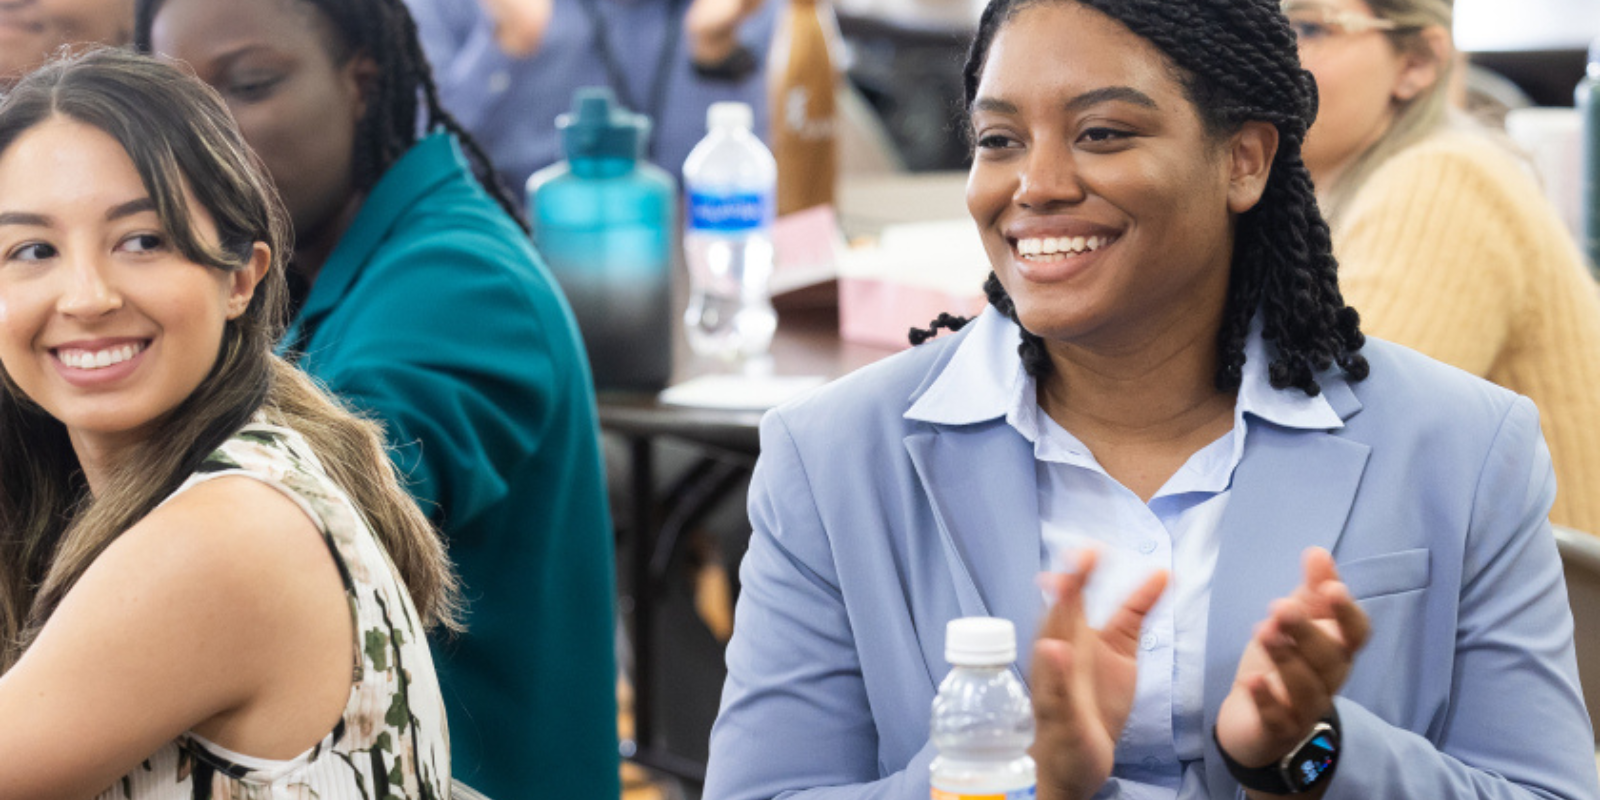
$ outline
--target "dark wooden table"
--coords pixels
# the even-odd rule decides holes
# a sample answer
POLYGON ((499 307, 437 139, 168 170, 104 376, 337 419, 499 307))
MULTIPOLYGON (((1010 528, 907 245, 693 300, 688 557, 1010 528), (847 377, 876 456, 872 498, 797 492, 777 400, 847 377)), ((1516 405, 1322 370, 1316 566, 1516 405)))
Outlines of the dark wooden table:
MULTIPOLYGON (((697 784, 704 781, 704 764, 670 752, 660 744, 655 714, 657 667, 655 662, 656 608, 665 587, 669 569, 683 536, 707 510, 742 482, 759 453, 759 423, 764 411, 697 408, 661 403, 654 393, 602 392, 598 398, 601 429, 627 442, 630 516, 620 549, 628 553, 628 577, 619 602, 630 623, 628 637, 633 653, 634 739, 623 747, 633 761, 697 784), (665 492, 658 491, 652 445, 665 437, 698 447, 706 456, 665 492)), ((831 380, 891 354, 891 350, 841 341, 838 335, 838 313, 835 307, 783 309, 770 351, 772 374, 780 376, 819 376, 831 380)), ((680 331, 675 329, 673 383, 728 370, 727 366, 692 356, 680 331)))
MULTIPOLYGON (((696 443, 754 455, 758 452, 757 427, 763 411, 712 409, 670 405, 659 402, 655 393, 602 392, 599 397, 600 423, 605 430, 625 436, 673 436, 696 443)), ((838 313, 835 307, 817 307, 783 310, 770 352, 774 376, 820 376, 831 380, 888 355, 891 350, 842 341, 838 335, 838 313)), ((673 384, 728 369, 711 360, 694 357, 675 327, 673 384)))

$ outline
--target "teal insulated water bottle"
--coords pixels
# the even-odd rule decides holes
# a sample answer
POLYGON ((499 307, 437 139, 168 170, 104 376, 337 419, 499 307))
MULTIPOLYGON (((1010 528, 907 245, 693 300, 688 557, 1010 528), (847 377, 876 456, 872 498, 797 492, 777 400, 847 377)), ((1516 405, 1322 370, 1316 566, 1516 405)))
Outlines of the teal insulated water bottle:
POLYGON ((1576 92, 1576 105, 1581 116, 1582 154, 1581 159, 1582 181, 1581 207, 1580 211, 1582 244, 1592 269, 1600 277, 1600 38, 1590 48, 1586 76, 1579 82, 1576 92))
POLYGON ((576 91, 572 111, 557 118, 566 159, 531 175, 526 186, 536 245, 565 292, 580 326, 597 389, 654 391, 666 386, 671 376, 671 269, 675 230, 676 184, 671 176, 642 158, 651 120, 617 105, 609 88, 586 88, 576 91))

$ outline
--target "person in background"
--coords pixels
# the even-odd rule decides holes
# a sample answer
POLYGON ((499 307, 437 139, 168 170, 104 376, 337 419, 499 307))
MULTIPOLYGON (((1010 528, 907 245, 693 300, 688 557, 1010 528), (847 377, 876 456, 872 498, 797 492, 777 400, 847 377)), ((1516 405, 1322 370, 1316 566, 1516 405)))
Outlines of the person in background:
POLYGON ((612 797, 619 793, 614 641, 614 562, 592 382, 570 310, 514 217, 510 199, 494 183, 489 162, 439 103, 411 17, 400 0, 139 0, 134 34, 138 46, 184 61, 220 92, 282 193, 298 235, 290 269, 308 288, 283 345, 307 372, 384 423, 396 448, 392 453, 411 490, 443 530, 467 600, 464 635, 433 642, 450 718, 456 777, 492 797, 612 797))
POLYGON ((653 128, 647 151, 648 159, 676 177, 691 149, 706 133, 705 111, 713 101, 741 101, 753 106, 758 135, 767 124, 765 62, 779 0, 541 0, 406 0, 413 12, 445 106, 483 143, 507 185, 520 195, 530 174, 563 158, 555 117, 570 110, 574 89, 592 85, 610 86, 623 106, 651 117, 653 128))
POLYGON ((131 41, 132 13, 133 0, 0 0, 0 91, 5 91, 63 47, 86 44, 121 46, 131 41))
POLYGON ((1289 0, 1283 5, 1297 35, 1302 63, 1316 78, 1322 108, 1305 144, 1305 160, 1330 223, 1344 291, 1368 332, 1402 344, 1530 397, 1538 407, 1559 483, 1552 522, 1600 535, 1600 294, 1574 241, 1523 165, 1474 124, 1448 112, 1448 83, 1453 61, 1451 0, 1289 0))
POLYGON ((0 791, 4 798, 382 797, 427 800, 449 796, 450 750, 443 703, 423 630, 456 618, 456 586, 441 542, 387 460, 379 426, 355 416, 272 351, 284 324, 289 225, 270 183, 214 91, 168 63, 104 48, 33 72, 0 103, 0 611, 0 791))
POLYGON ((767 414, 749 501, 753 538, 745 558, 721 710, 713 732, 705 795, 712 800, 791 798, 918 800, 930 796, 930 704, 944 676, 945 623, 960 616, 1000 616, 1038 637, 1018 643, 1036 722, 1037 798, 1420 798, 1591 798, 1600 795, 1558 554, 1547 517, 1555 489, 1533 402, 1402 347, 1365 337, 1341 296, 1332 248, 1300 152, 1316 111, 1316 91, 1276 0, 993 0, 983 15, 963 75, 974 153, 966 200, 990 261, 989 308, 974 320, 940 319, 958 333, 884 360, 767 414), (1065 566, 1072 574, 1047 576, 1048 609, 1035 575, 1065 566), (1268 765, 1297 765, 1299 787, 1268 765), (1337 734, 1319 753, 1311 732, 1337 734))

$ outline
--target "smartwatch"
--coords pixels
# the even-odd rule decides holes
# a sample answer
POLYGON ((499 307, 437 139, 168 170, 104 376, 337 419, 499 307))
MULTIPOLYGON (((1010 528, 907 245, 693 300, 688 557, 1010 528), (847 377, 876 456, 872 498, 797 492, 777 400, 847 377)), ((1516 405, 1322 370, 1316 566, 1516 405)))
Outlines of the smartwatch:
POLYGON ((1233 760, 1222 747, 1213 726, 1213 737, 1222 760, 1233 778, 1244 788, 1276 795, 1288 795, 1306 792, 1329 780, 1337 767, 1341 738, 1339 719, 1336 708, 1314 726, 1309 734, 1286 755, 1276 762, 1260 767, 1246 767, 1233 760))

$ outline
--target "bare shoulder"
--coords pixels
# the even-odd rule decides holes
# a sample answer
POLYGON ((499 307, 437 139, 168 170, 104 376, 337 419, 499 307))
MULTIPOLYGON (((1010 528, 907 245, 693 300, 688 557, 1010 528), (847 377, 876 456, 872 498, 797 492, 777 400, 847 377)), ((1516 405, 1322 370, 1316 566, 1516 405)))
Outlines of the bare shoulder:
POLYGON ((342 591, 330 550, 313 519, 284 492, 255 478, 225 475, 189 488, 145 517, 116 540, 88 569, 80 588, 98 593, 110 589, 120 597, 96 597, 96 602, 147 602, 172 624, 217 629, 249 626, 264 634, 303 625, 319 612, 303 602, 283 602, 288 598, 330 597, 330 587, 342 591))
POLYGON ((307 558, 326 562, 330 557, 315 520, 284 492, 259 480, 244 476, 223 476, 198 484, 173 498, 128 530, 113 547, 128 550, 124 557, 168 561, 172 568, 193 572, 194 578, 204 581, 207 575, 248 580, 247 574, 263 578, 304 567, 307 558))
POLYGON ((0 724, 0 750, 40 764, 39 774, 59 785, 64 776, 85 776, 73 790, 85 797, 185 730, 225 733, 240 752, 296 754, 326 730, 324 717, 336 717, 349 690, 350 616, 335 562, 314 521, 284 492, 250 477, 223 476, 192 487, 149 514, 106 547, 64 597, 30 649, 0 682, 0 719, 23 720, 11 730, 0 724), (259 730, 279 731, 306 712, 314 714, 317 729, 286 745, 259 730), (107 654, 114 654, 115 669, 107 669, 107 654))
POLYGON ((160 656, 160 671, 184 676, 192 669, 222 668, 233 673, 230 690, 254 693, 282 679, 286 661, 307 648, 330 647, 337 653, 348 636, 347 599, 332 552, 312 518, 284 492, 253 477, 219 476, 184 491, 131 527, 97 558, 66 598, 53 621, 89 640, 107 637, 139 643, 160 656))

